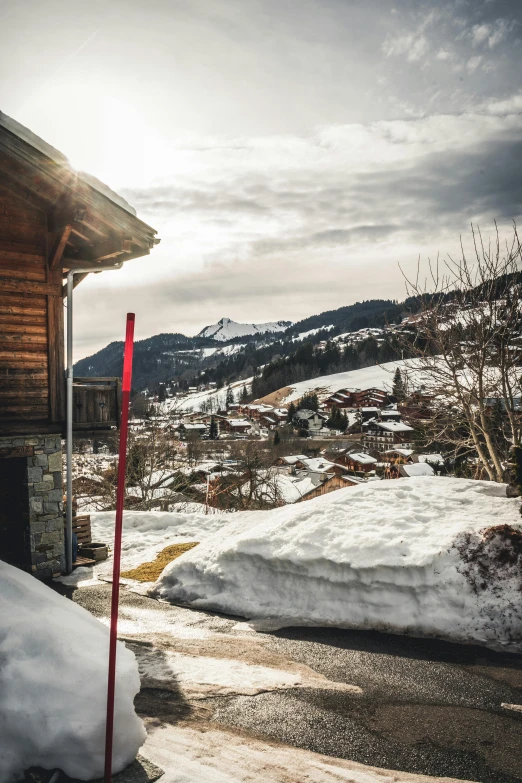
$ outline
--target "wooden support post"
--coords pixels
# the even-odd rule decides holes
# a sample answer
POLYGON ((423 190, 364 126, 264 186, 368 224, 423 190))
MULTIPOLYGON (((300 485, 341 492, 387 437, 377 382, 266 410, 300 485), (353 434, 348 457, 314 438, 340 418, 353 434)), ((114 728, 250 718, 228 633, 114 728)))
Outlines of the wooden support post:
POLYGON ((63 230, 53 250, 49 263, 49 268, 52 270, 58 268, 71 233, 72 229, 71 225, 66 225, 63 230))

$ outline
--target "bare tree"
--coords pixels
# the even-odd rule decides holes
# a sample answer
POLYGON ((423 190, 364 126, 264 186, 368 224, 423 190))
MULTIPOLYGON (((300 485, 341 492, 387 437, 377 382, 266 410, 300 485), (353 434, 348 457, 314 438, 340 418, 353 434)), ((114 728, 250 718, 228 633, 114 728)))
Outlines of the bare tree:
POLYGON ((471 226, 472 252, 468 257, 461 239, 461 257, 429 262, 429 280, 420 282, 420 266, 415 281, 406 279, 408 294, 416 298, 420 306, 416 321, 416 337, 404 332, 402 339, 405 349, 416 359, 409 365, 409 372, 420 378, 431 398, 431 412, 421 426, 427 441, 444 446, 456 456, 473 455, 489 479, 499 482, 503 481, 510 448, 521 442, 520 383, 522 371, 521 301, 522 283, 519 271, 522 251, 515 225, 509 241, 502 245, 497 226, 493 240, 485 241, 479 229, 471 226))

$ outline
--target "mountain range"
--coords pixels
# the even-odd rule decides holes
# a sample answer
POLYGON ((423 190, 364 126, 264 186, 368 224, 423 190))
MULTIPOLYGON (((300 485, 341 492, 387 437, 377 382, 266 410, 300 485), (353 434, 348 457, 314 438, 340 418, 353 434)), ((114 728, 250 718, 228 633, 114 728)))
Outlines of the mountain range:
MULTIPOLYGON (((303 343, 315 344, 339 334, 371 327, 381 327, 388 322, 399 322, 406 306, 390 300, 368 300, 314 315, 295 323, 285 320, 259 324, 241 324, 224 317, 216 324, 206 327, 193 338, 179 333, 161 333, 135 343, 133 367, 133 386, 134 390, 153 389, 168 381, 191 383, 204 372, 219 381, 247 377, 260 365, 291 355, 303 343)), ((77 362, 74 367, 75 377, 122 377, 123 342, 113 342, 96 353, 77 362)))

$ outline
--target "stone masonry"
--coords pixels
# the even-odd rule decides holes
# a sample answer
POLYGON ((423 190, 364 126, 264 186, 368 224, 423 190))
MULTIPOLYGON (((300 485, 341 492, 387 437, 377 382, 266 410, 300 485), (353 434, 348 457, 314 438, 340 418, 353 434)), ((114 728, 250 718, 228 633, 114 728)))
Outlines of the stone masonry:
POLYGON ((64 521, 63 511, 62 464, 62 450, 60 437, 52 435, 40 436, 16 436, 0 438, 0 449, 20 450, 27 458, 27 478, 29 502, 29 519, 31 570, 34 576, 43 580, 50 580, 54 574, 65 571, 64 521))

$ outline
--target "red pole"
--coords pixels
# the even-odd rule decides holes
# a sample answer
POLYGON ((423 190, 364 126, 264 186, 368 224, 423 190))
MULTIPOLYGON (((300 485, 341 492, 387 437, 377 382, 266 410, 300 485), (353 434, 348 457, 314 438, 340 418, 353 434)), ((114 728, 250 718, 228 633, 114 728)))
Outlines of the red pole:
POLYGON ((135 314, 129 312, 127 316, 122 385, 122 403, 120 433, 116 510, 111 610, 108 682, 106 725, 105 760, 104 783, 111 783, 112 777, 112 761, 116 659, 117 630, 119 595, 122 525, 124 499, 127 445, 129 405, 131 387, 135 314))

